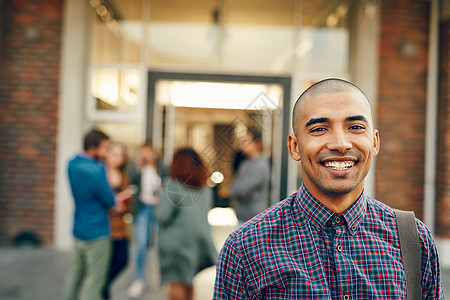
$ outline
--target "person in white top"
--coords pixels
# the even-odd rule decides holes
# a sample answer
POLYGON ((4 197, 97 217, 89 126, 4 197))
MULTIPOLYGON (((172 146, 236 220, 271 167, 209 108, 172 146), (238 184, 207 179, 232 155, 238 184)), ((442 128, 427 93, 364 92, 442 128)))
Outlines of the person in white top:
POLYGON ((149 164, 142 167, 141 174, 141 189, 140 198, 143 203, 150 205, 157 205, 160 201, 159 197, 159 193, 161 189, 161 179, 157 172, 156 166, 152 164, 149 164))
POLYGON ((129 175, 130 183, 136 187, 136 196, 133 200, 134 224, 135 260, 135 279, 127 291, 128 296, 132 298, 137 298, 143 295, 145 287, 144 275, 145 275, 147 251, 150 245, 152 228, 154 224, 154 206, 159 203, 159 198, 161 187, 161 179, 158 174, 157 163, 157 155, 150 144, 146 143, 139 148, 137 156, 129 171, 129 175))

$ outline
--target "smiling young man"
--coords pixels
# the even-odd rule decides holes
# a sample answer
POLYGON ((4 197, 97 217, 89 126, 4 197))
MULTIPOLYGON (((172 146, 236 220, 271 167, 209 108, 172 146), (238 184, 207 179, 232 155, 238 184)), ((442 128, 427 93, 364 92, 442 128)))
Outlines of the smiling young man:
MULTIPOLYGON (((364 180, 370 168, 373 157, 377 155, 380 148, 379 130, 374 129, 370 106, 368 100, 361 90, 349 82, 331 77, 319 82, 307 89, 298 99, 293 111, 293 133, 288 136, 288 147, 291 158, 301 163, 303 182, 298 192, 268 209, 245 224, 229 236, 219 256, 214 293, 214 299, 406 299, 406 281, 394 210, 364 193, 364 180)), ((437 250, 431 234, 424 224, 416 219, 422 255, 422 267, 421 278, 423 299, 444 299, 437 250)))

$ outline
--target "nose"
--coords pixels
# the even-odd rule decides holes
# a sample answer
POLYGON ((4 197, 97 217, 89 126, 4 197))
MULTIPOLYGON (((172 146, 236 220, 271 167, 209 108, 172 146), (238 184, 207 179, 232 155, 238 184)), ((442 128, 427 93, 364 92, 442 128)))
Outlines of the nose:
POLYGON ((332 151, 337 151, 341 153, 345 153, 344 152, 352 149, 352 144, 348 136, 344 131, 345 130, 334 130, 330 136, 330 139, 327 145, 327 148, 332 151))

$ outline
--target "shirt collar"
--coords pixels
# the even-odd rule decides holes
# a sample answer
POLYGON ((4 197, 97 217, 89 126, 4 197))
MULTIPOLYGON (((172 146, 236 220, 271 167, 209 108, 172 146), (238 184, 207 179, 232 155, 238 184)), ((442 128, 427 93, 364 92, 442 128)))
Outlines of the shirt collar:
POLYGON ((78 156, 89 160, 96 161, 93 157, 84 152, 83 152, 78 155, 78 156))
POLYGON ((88 160, 98 164, 102 166, 106 169, 106 163, 103 161, 99 161, 97 160, 93 157, 89 155, 84 152, 77 155, 77 156, 88 160))
POLYGON ((367 200, 364 191, 360 196, 346 211, 339 215, 334 213, 326 207, 319 201, 313 197, 303 184, 302 184, 297 193, 296 198, 299 208, 304 217, 311 221, 315 227, 323 229, 327 224, 329 220, 335 226, 334 220, 339 216, 341 220, 345 220, 345 225, 350 233, 351 235, 355 234, 358 229, 362 219, 366 211, 366 206, 367 200))

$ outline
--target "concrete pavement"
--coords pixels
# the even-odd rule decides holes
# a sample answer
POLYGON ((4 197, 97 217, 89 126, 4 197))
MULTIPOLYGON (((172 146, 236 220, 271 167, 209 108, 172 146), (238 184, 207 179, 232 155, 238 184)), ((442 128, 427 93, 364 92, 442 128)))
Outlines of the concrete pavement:
MULTIPOLYGON (((66 252, 58 251, 50 247, 44 247, 32 249, 24 249, 12 248, 0 248, 0 300, 56 300, 61 299, 62 286, 70 264, 70 252, 66 252)), ((140 299, 166 299, 166 294, 163 288, 158 285, 159 280, 156 263, 156 256, 153 250, 149 254, 149 266, 147 269, 147 279, 148 285, 142 298, 140 299)), ((127 300, 126 291, 133 280, 133 271, 131 263, 126 270, 117 280, 114 284, 112 291, 113 299, 120 300, 127 300)))
MULTIPOLYGON (((61 293, 63 284, 70 262, 70 253, 58 251, 50 247, 40 247, 33 249, 24 249, 9 247, 5 248, 0 248, 0 300, 57 300, 61 298, 61 293)), ((162 300, 166 299, 166 294, 164 289, 159 286, 159 279, 157 269, 157 257, 154 250, 149 251, 149 266, 147 269, 147 282, 149 283, 144 295, 141 299, 162 300)), ((117 280, 113 286, 112 293, 115 300, 130 300, 126 295, 126 291, 133 279, 132 268, 131 264, 122 275, 117 280)), ((210 269, 204 272, 194 284, 202 286, 202 292, 205 294, 197 299, 207 299, 210 292, 210 286, 214 278, 214 271, 210 269)), ((450 269, 441 270, 445 293, 450 298, 450 269)))

